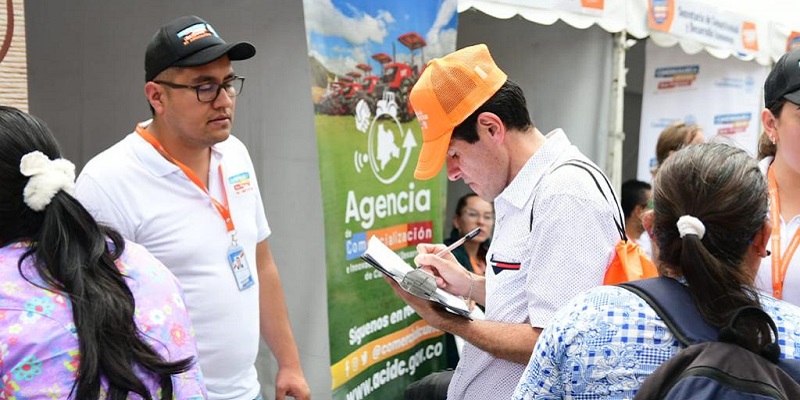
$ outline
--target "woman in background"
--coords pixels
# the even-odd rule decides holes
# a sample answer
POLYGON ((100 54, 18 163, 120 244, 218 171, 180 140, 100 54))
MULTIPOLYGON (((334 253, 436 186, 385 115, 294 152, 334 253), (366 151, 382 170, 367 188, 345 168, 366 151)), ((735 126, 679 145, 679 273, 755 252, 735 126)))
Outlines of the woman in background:
POLYGON ((768 247, 772 255, 762 260, 758 275, 757 286, 762 290, 796 305, 800 305, 800 255, 796 252, 800 239, 800 143, 800 60, 800 50, 795 50, 781 57, 766 79, 764 92, 766 108, 762 112, 762 124, 765 130, 761 137, 759 148, 760 168, 768 179, 770 198, 770 214, 773 225, 773 229, 768 247))
MULTIPOLYGON (((459 198, 452 221, 453 226, 449 238, 444 241, 444 245, 450 245, 477 227, 482 228, 479 234, 451 252, 462 266, 471 272, 481 276, 485 275, 486 265, 486 257, 489 246, 494 224, 494 209, 492 204, 482 199, 474 193, 470 193, 459 198)), ((445 342, 447 358, 447 368, 454 369, 458 363, 463 345, 463 339, 448 333, 445 336, 445 342)), ((476 304, 470 304, 471 309, 476 304)), ((479 312, 483 312, 482 306, 479 312)))
POLYGON ((444 241, 444 245, 449 245, 458 240, 477 227, 481 227, 481 232, 475 237, 454 250, 452 252, 460 264, 475 274, 484 276, 486 267, 486 256, 489 246, 494 224, 494 209, 492 204, 480 198, 474 192, 461 197, 458 201, 452 221, 453 227, 449 238, 444 241))
POLYGON ((656 157, 657 165, 653 171, 654 175, 660 166, 665 162, 667 158, 680 149, 690 144, 697 144, 706 142, 702 129, 699 125, 689 124, 682 122, 676 122, 664 129, 659 135, 656 147, 656 157))
POLYGON ((88 399, 203 399, 206 395, 201 374, 195 363, 197 351, 190 322, 177 281, 170 272, 142 247, 125 241, 117 232, 99 225, 72 195, 75 173, 73 164, 64 159, 53 136, 41 121, 14 108, 0 107, 0 265, 0 398, 37 399, 61 398, 88 399))
MULTIPOLYGON (((654 178, 662 164, 674 153, 688 145, 704 143, 705 139, 702 129, 699 125, 680 122, 676 122, 664 129, 659 136, 656 147, 656 157, 657 165, 652 169, 651 173, 654 178)), ((640 244, 651 259, 656 259, 658 250, 657 246, 650 241, 646 234, 640 237, 640 244)))

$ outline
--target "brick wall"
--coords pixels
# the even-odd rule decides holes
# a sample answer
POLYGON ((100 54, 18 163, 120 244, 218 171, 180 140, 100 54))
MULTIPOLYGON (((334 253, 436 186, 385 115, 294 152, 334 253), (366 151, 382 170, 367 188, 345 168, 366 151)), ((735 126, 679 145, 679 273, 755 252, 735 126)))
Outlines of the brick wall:
POLYGON ((3 41, 8 27, 8 17, 7 8, 10 1, 13 7, 13 19, 14 29, 10 47, 7 53, 0 63, 0 104, 12 106, 28 112, 27 58, 26 53, 25 28, 23 0, 6 0, 0 0, 0 44, 3 41))

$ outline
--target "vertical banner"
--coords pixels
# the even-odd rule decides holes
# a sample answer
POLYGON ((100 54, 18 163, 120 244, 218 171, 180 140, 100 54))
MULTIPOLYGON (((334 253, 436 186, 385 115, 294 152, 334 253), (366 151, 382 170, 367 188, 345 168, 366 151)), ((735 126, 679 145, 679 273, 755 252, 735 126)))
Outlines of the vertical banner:
POLYGON ((429 326, 393 292, 380 273, 360 258, 370 237, 376 236, 411 264, 419 243, 441 242, 443 238, 443 216, 446 200, 446 177, 444 173, 429 181, 415 181, 413 175, 422 141, 421 131, 408 100, 409 91, 429 60, 456 50, 457 0, 414 0, 399 2, 392 0, 303 0, 310 63, 324 212, 331 372, 333 399, 402 399, 404 389, 409 383, 445 366, 444 333, 429 326))
POLYGON ((658 137, 662 130, 674 122, 682 121, 691 124, 698 124, 703 130, 706 140, 720 140, 732 143, 755 155, 760 127, 761 88, 768 72, 767 67, 736 59, 718 59, 704 53, 692 55, 685 54, 678 46, 667 48, 657 46, 648 41, 646 50, 637 179, 648 182, 652 180, 651 169, 656 166, 655 150, 658 137))

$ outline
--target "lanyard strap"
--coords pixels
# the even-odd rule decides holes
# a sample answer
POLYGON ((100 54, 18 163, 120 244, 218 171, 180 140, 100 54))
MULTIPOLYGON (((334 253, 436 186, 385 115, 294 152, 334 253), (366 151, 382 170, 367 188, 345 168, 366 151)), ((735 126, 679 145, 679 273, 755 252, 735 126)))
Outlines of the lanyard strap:
MULTIPOLYGON (((191 169, 181 162, 170 155, 167 151, 150 132, 138 125, 136 125, 136 132, 145 140, 150 144, 169 161, 179 167, 190 180, 207 195, 226 224, 227 233, 231 233, 235 232, 235 227, 231 215, 229 207, 213 198, 204 184, 191 169)), ((226 205, 228 201, 223 178, 222 166, 219 164, 218 169, 219 175, 222 182, 222 191, 226 205)))
POLYGON ((781 247, 780 243, 781 239, 780 229, 781 225, 780 212, 780 200, 778 194, 778 188, 772 165, 771 164, 768 170, 769 193, 771 205, 770 210, 773 227, 771 235, 771 243, 772 251, 771 260, 772 272, 773 294, 777 299, 782 299, 782 293, 786 274, 791 260, 800 242, 800 230, 796 231, 791 240, 785 255, 781 256, 781 247))

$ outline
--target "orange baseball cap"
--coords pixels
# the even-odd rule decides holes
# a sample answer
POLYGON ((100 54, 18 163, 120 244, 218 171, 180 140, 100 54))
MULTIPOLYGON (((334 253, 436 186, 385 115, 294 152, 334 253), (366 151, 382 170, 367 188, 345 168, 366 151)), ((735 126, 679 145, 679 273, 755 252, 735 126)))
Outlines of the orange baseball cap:
POLYGON ((423 142, 414 177, 423 180, 430 179, 437 175, 445 163, 446 155, 453 129, 460 124, 495 94, 506 81, 508 77, 494 62, 485 43, 460 49, 441 58, 430 60, 422 74, 412 89, 409 98, 422 130, 423 142))

